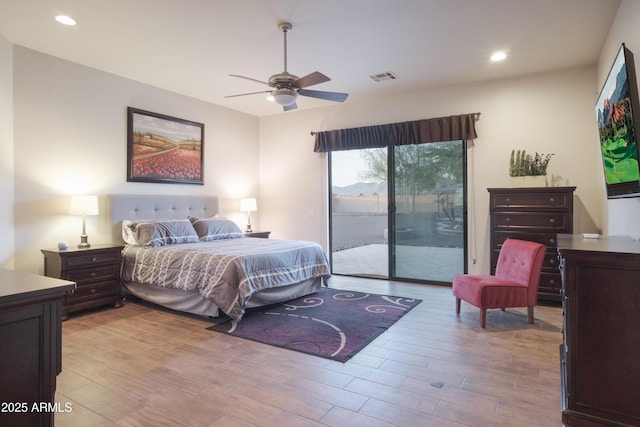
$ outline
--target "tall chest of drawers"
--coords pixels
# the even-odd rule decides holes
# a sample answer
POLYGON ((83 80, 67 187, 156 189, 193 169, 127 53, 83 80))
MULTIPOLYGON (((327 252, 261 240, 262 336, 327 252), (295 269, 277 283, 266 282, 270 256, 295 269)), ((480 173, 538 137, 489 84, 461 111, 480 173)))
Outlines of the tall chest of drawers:
POLYGON ((547 247, 538 293, 539 299, 551 301, 561 301, 561 276, 558 267, 557 250, 557 234, 573 234, 573 193, 576 187, 524 187, 522 188, 489 188, 490 198, 490 218, 491 274, 494 274, 499 252, 503 242, 508 238, 520 239, 542 243, 547 247))

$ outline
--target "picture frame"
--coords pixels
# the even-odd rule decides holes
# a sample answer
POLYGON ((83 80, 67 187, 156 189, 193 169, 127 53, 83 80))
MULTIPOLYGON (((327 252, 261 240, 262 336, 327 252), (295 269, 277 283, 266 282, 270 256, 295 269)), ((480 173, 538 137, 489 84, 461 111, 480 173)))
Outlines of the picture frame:
POLYGON ((204 124, 130 107, 127 107, 127 181, 132 182, 191 184, 204 185, 204 124))
POLYGON ((640 197, 640 101, 635 70, 634 58, 632 52, 622 43, 603 86, 595 106, 606 191, 608 199, 632 197, 640 197))

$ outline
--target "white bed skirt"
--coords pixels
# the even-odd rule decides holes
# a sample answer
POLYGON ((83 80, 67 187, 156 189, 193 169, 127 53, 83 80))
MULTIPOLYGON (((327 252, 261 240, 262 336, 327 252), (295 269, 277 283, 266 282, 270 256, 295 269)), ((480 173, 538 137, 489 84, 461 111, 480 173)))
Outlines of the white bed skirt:
MULTIPOLYGON (((217 317, 221 314, 219 308, 212 301, 208 300, 198 293, 168 288, 161 288, 139 283, 128 282, 122 284, 124 292, 161 306, 183 312, 210 317, 217 317)), ((322 277, 310 279, 297 284, 273 288, 269 288, 254 294, 247 302, 246 308, 253 308, 286 301, 317 292, 322 287, 322 277)))

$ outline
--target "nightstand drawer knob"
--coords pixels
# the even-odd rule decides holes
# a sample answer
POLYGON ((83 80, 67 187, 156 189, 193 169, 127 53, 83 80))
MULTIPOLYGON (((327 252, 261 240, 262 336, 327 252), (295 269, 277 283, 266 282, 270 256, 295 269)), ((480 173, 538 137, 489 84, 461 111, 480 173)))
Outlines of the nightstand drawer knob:
POLYGON ((91 262, 96 262, 97 260, 97 258, 96 257, 92 257, 91 260, 91 262))
POLYGON ((96 289, 94 288, 90 290, 91 294, 95 294, 96 293, 96 289))
POLYGON ((549 222, 552 224, 556 223, 555 222, 555 219, 554 218, 550 218, 549 222))
POLYGON ((548 200, 552 203, 556 202, 554 201, 556 200, 552 197, 548 200))
POLYGON ((95 272, 91 272, 90 274, 92 278, 95 277, 96 277, 96 273, 95 272))

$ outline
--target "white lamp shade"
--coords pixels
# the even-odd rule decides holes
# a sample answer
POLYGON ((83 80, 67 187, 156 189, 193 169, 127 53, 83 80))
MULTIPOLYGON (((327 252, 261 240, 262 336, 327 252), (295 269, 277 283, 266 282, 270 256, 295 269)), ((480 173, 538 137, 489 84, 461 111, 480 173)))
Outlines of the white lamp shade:
POLYGON ((243 212, 250 212, 257 211, 257 203, 255 198, 244 198, 240 200, 240 210, 243 212))
POLYGON ((71 199, 70 209, 70 213, 74 215, 99 215, 98 200, 97 196, 72 196, 71 199))

